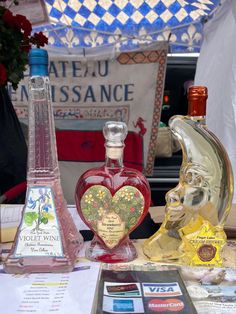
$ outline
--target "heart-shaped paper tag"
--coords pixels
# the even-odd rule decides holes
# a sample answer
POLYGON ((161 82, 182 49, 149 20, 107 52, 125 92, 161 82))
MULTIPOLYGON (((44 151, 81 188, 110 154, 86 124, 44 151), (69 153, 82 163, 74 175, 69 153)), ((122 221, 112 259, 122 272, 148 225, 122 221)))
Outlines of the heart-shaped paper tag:
POLYGON ((81 199, 80 206, 85 221, 94 232, 103 240, 107 247, 111 249, 118 245, 121 240, 132 231, 137 224, 138 224, 144 210, 144 197, 138 189, 132 186, 125 186, 121 188, 112 196, 108 188, 101 185, 94 185, 87 190, 83 195, 81 199))

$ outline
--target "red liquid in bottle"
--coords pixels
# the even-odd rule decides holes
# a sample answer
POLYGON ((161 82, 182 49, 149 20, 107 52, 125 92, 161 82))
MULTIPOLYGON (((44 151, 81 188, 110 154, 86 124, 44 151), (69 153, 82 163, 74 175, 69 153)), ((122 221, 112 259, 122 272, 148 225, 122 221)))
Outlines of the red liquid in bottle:
POLYGON ((127 262, 132 260, 138 256, 135 247, 129 239, 129 234, 141 223, 148 211, 150 204, 150 187, 145 177, 138 170, 127 168, 123 166, 123 141, 127 133, 127 128, 125 124, 120 122, 107 122, 104 128, 104 134, 107 140, 106 145, 106 161, 104 166, 89 170, 82 175, 77 183, 76 192, 76 203, 79 214, 83 220, 95 234, 90 246, 86 252, 86 257, 92 260, 110 263, 127 262), (113 139, 112 129, 117 137, 113 139))

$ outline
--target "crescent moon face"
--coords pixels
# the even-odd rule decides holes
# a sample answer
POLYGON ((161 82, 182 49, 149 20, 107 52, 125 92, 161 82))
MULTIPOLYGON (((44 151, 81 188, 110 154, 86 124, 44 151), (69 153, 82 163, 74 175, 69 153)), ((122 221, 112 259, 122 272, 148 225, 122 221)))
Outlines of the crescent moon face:
POLYGON ((214 225, 224 225, 232 203, 233 191, 233 175, 230 162, 226 152, 223 146, 213 133, 212 134, 200 120, 197 121, 185 116, 176 116, 170 119, 169 125, 174 135, 179 139, 183 153, 183 161, 181 166, 178 186, 167 193, 166 198, 166 206, 167 210, 173 213, 171 219, 175 220, 180 213, 185 213, 185 218, 182 222, 184 225, 189 220, 187 216, 191 215, 197 212, 204 218, 209 220, 214 225))
POLYGON ((183 158, 179 176, 179 184, 166 194, 166 212, 164 220, 159 230, 151 237, 144 242, 143 251, 146 256, 155 261, 178 261, 184 258, 186 263, 187 255, 180 248, 183 243, 180 230, 184 227, 188 228, 193 221, 198 221, 202 224, 207 221, 218 230, 222 230, 232 204, 233 190, 233 176, 230 161, 222 145, 219 141, 205 126, 202 119, 192 119, 187 116, 175 116, 168 122, 172 132, 179 140, 182 148, 183 158))

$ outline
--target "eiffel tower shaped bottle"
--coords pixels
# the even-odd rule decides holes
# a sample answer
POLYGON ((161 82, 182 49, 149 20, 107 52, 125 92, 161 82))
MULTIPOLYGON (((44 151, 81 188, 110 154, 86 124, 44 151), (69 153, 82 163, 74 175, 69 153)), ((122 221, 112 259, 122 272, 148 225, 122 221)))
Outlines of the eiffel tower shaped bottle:
POLYGON ((30 70, 29 87, 29 131, 27 183, 27 189, 26 200, 21 220, 12 249, 4 264, 5 271, 9 273, 56 272, 66 272, 72 270, 78 253, 83 244, 83 240, 81 235, 78 231, 67 208, 66 202, 64 198, 60 180, 55 135, 54 120, 51 102, 50 87, 50 82, 48 74, 48 55, 46 50, 35 48, 31 50, 29 57, 30 70))

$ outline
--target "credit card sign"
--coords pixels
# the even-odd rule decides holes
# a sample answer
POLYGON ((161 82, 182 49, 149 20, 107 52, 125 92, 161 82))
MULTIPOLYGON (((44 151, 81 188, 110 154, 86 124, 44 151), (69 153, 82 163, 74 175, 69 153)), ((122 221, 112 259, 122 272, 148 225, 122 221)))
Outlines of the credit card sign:
POLYGON ((174 283, 142 283, 143 290, 144 294, 144 297, 171 297, 183 295, 182 294, 179 284, 176 282, 172 282, 174 283))

